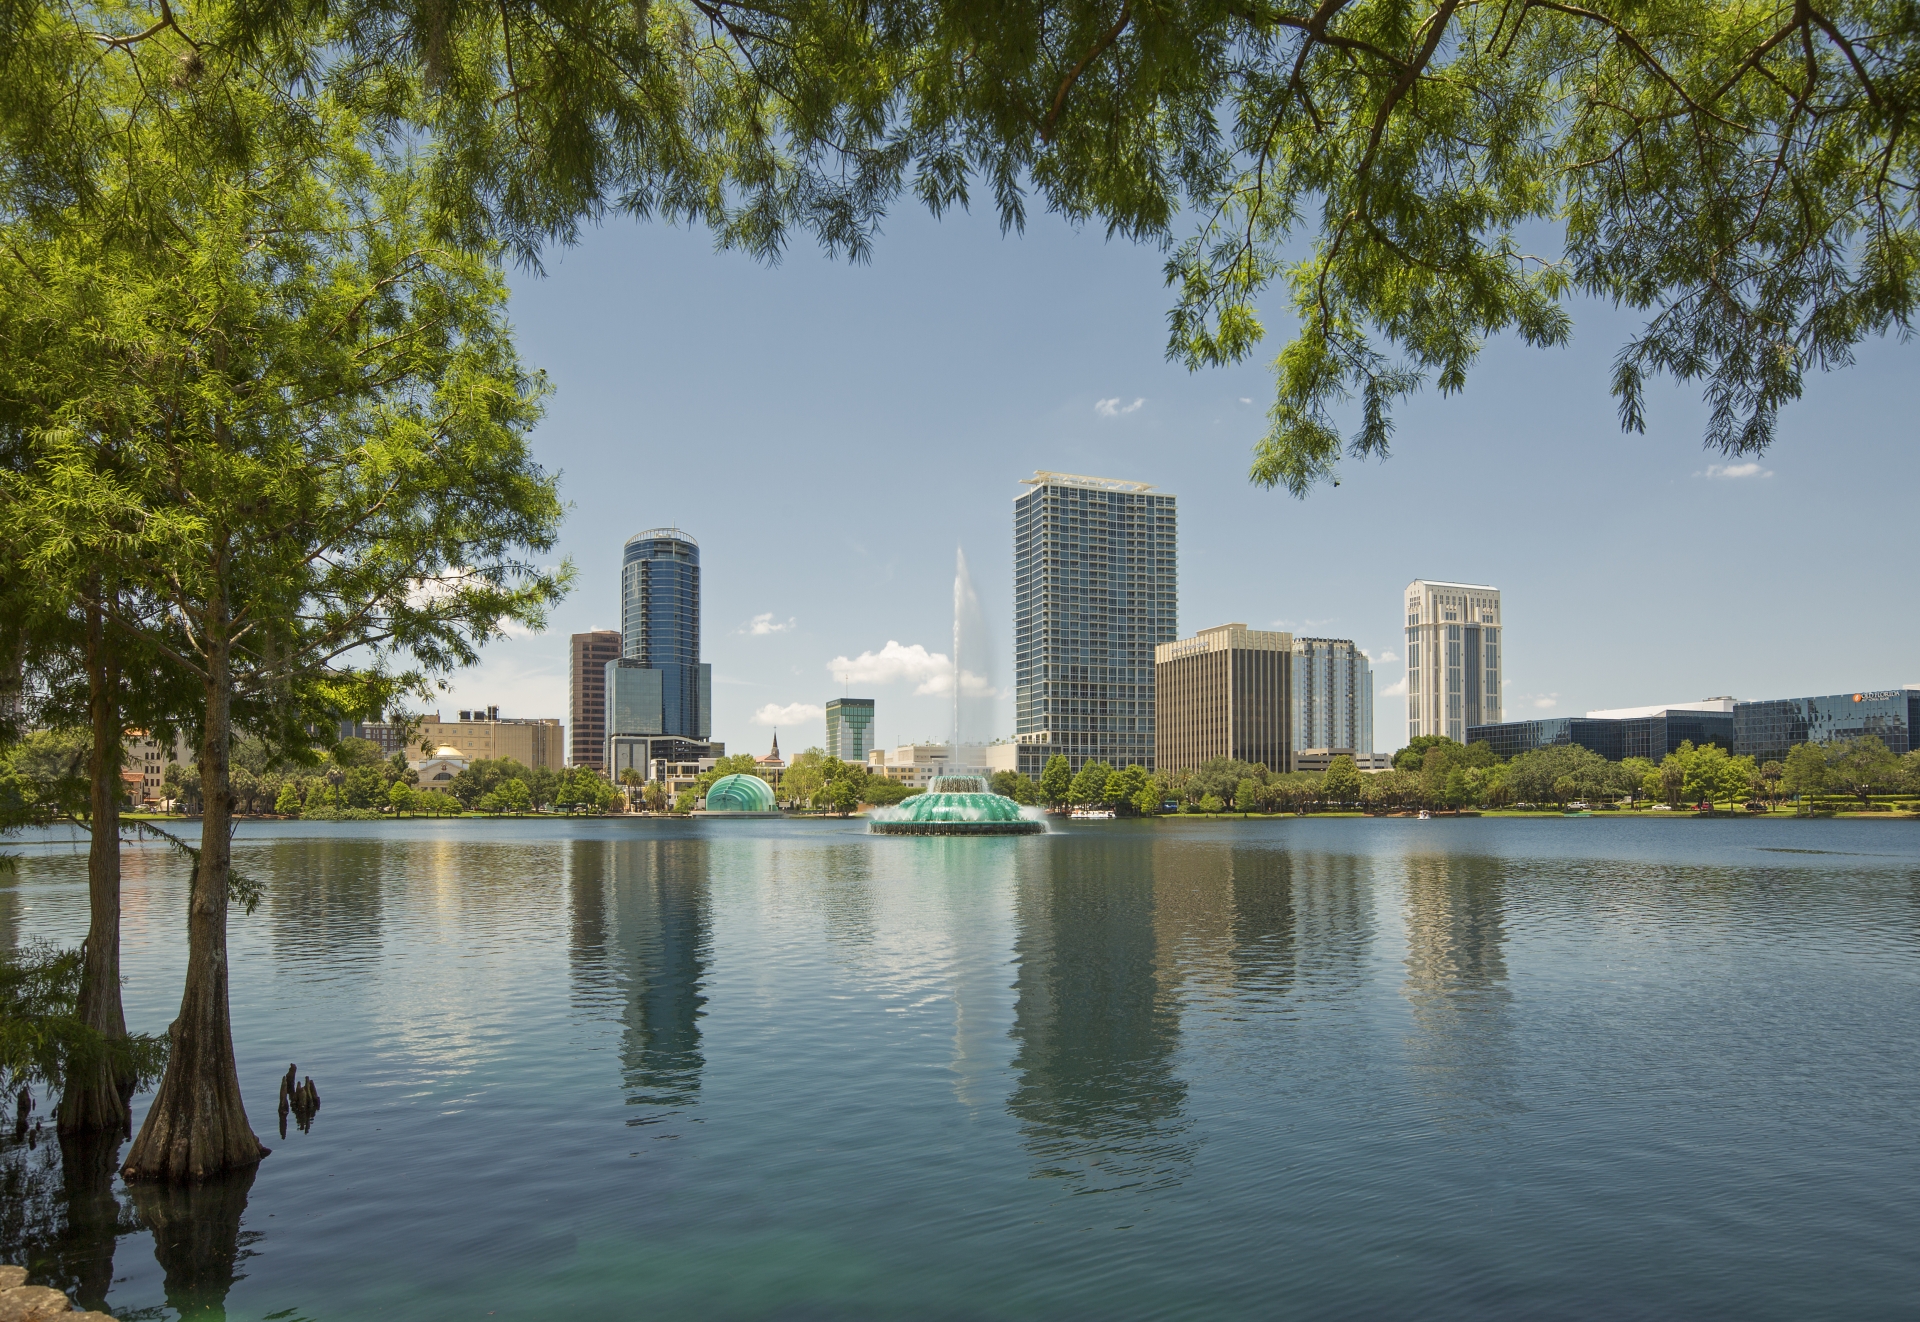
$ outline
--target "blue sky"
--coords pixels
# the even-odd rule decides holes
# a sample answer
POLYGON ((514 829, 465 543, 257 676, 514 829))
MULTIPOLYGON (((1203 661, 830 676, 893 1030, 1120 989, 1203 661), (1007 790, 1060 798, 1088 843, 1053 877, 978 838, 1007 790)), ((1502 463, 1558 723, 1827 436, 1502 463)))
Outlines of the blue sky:
POLYGON ((1344 464, 1340 482, 1301 501, 1247 483, 1251 447, 1263 429, 1276 336, 1252 364, 1192 374, 1166 360, 1162 254, 1039 216, 1023 236, 1004 237, 986 214, 935 221, 907 207, 890 220, 870 265, 851 266, 798 247, 776 268, 713 249, 705 233, 615 222, 514 281, 512 312, 522 352, 557 388, 536 442, 571 506, 561 548, 581 574, 547 634, 494 644, 479 667, 454 677, 441 710, 496 703, 509 715, 565 717, 567 634, 616 624, 619 547, 634 530, 677 522, 703 546, 704 653, 715 669, 715 733, 734 751, 764 751, 777 718, 785 750, 821 740, 820 705, 840 691, 838 659, 864 677, 851 692, 876 699, 882 742, 944 736, 951 700, 929 689, 934 657, 950 654, 955 547, 964 547, 992 636, 992 686, 1010 687, 1011 500, 1035 468, 1144 480, 1180 497, 1180 631, 1232 621, 1354 639, 1376 658, 1376 747, 1389 752, 1405 742, 1398 594, 1415 576, 1492 583, 1504 592, 1508 718, 1702 698, 1791 696, 1920 682, 1920 612, 1914 608, 1914 517, 1920 474, 1912 346, 1871 341, 1852 370, 1815 378, 1760 462, 1733 465, 1700 447, 1703 411, 1693 390, 1655 386, 1646 435, 1622 435, 1607 388, 1612 355, 1635 322, 1605 306, 1578 305, 1573 345, 1539 352, 1505 339, 1490 343, 1465 393, 1444 399, 1430 389, 1402 406, 1391 460, 1344 464))

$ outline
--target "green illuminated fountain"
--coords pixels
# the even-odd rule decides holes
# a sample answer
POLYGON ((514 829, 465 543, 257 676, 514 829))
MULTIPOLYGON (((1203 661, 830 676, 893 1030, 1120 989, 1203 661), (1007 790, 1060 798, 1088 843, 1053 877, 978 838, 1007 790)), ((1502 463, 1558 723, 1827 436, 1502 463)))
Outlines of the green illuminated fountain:
POLYGON ((1031 815, 1011 798, 990 792, 984 778, 968 776, 934 777, 928 790, 893 807, 876 810, 869 819, 869 832, 888 835, 1012 835, 1042 833, 1047 829, 1036 809, 1031 815))

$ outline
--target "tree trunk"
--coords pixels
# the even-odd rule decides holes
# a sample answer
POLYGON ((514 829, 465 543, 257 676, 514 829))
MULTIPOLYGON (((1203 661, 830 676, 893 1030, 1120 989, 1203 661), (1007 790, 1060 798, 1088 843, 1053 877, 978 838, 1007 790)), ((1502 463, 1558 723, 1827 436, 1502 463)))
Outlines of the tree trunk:
MULTIPOLYGON (((120 975, 120 890, 119 807, 122 754, 118 664, 106 637, 103 607, 94 604, 86 609, 86 659, 92 728, 90 760, 91 833, 88 868, 91 915, 76 1013, 82 1022, 113 1042, 126 1039, 120 975)), ((56 1121, 62 1133, 129 1132, 131 1082, 106 1059, 68 1072, 56 1121)), ((93 584, 95 602, 99 601, 98 578, 93 584)))
POLYGON ((203 807, 202 842, 191 885, 188 973, 179 1016, 170 1027, 170 1055, 163 1081, 122 1171, 126 1179, 197 1182, 257 1164, 268 1152, 251 1130, 244 1109, 231 1037, 227 929, 233 803, 229 762, 231 695, 229 623, 224 599, 211 602, 204 620, 207 662, 205 731, 199 761, 203 807))

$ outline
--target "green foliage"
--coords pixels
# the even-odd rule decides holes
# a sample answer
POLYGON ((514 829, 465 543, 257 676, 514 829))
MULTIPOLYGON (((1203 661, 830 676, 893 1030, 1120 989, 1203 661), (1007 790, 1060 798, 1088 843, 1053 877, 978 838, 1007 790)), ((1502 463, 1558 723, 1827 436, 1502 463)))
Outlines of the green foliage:
POLYGON ((1867 735, 1835 741, 1827 747, 1827 775, 1829 785, 1859 797, 1864 806, 1874 792, 1890 792, 1898 788, 1902 779, 1900 759, 1877 736, 1867 735))
POLYGON ((1143 816, 1151 816, 1157 814, 1161 809, 1164 791, 1158 783, 1150 780, 1135 794, 1132 802, 1136 812, 1143 816))
POLYGON ((1574 800, 1597 801, 1625 792, 1630 774, 1589 749, 1569 744, 1537 749, 1518 755, 1507 764, 1500 782, 1507 802, 1563 804, 1574 800))
MULTIPOLYGON (((1332 759, 1322 781, 1322 790, 1330 801, 1341 804, 1358 803, 1362 796, 1362 776, 1351 756, 1341 755, 1332 759)), ((1464 768, 1455 768, 1464 779, 1464 768)))
POLYGON ((920 792, 904 784, 885 777, 869 773, 866 778, 863 802, 877 806, 888 806, 897 804, 916 793, 920 792))
POLYGON ((604 813, 614 807, 620 798, 620 792, 602 775, 590 767, 577 765, 569 768, 557 778, 552 800, 553 807, 569 813, 604 813))
POLYGON ((275 799, 274 810, 277 814, 284 816, 298 816, 301 806, 301 798, 294 783, 288 780, 282 787, 275 799))
POLYGON ((1068 802, 1074 777, 1067 757, 1059 752, 1050 756, 1043 770, 1038 789, 1040 801, 1049 807, 1057 807, 1068 802))
POLYGON ((1428 751, 1435 748, 1460 748, 1459 743, 1445 736, 1433 735, 1414 736, 1407 746, 1394 755, 1393 763, 1394 769, 1406 771, 1418 771, 1424 768, 1428 751))
POLYGON ((1142 766, 1130 765, 1112 772, 1105 787, 1105 799, 1124 815, 1131 815, 1139 811, 1138 802, 1140 794, 1151 784, 1151 778, 1142 766))
POLYGON ((1233 806, 1238 812, 1249 813, 1262 811, 1266 806, 1266 787, 1262 782, 1252 777, 1247 777, 1240 780, 1235 788, 1232 799, 1233 806))
POLYGON ((1106 803, 1108 796, 1108 782, 1113 774, 1113 768, 1106 762, 1099 760, 1091 760, 1083 764, 1070 783, 1067 796, 1070 803, 1076 806, 1088 806, 1106 803))
POLYGON ((1023 805, 1037 804, 1040 800, 1039 787, 1028 777, 1016 771, 1001 771, 994 774, 990 779, 990 790, 1023 805))
POLYGON ((32 732, 6 751, 0 763, 0 830, 65 818, 83 818, 90 812, 88 766, 91 736, 87 730, 64 729, 32 732))
POLYGON ((165 1038, 140 1035, 111 1040, 82 1022, 76 1013, 84 959, 78 950, 62 950, 45 943, 30 943, 0 954, 0 1086, 10 1091, 27 1084, 59 1088, 70 1069, 84 1075, 108 1060, 139 1086, 151 1085, 164 1068, 167 1046, 165 1038))
POLYGON ((1198 803, 1199 810, 1203 813, 1214 814, 1222 812, 1226 806, 1224 800, 1216 794, 1208 793, 1202 796, 1198 803))

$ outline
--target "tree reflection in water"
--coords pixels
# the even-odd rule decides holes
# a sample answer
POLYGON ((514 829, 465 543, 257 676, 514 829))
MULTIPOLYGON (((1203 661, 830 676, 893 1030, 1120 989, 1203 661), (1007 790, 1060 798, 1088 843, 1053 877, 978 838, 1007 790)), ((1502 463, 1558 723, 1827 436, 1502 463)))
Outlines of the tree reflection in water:
POLYGON ((84 1308, 103 1310, 112 1281, 116 1239, 142 1229, 138 1216, 115 1196, 114 1181, 125 1136, 115 1133, 55 1137, 44 1130, 30 1141, 0 1140, 0 1261, 25 1266, 32 1281, 66 1291, 84 1308))
POLYGON ((252 1167, 215 1179, 183 1186, 139 1182, 128 1187, 139 1216, 153 1232, 155 1256, 165 1274, 164 1291, 167 1304, 184 1320, 220 1322, 226 1317, 225 1302, 230 1289, 242 1275, 236 1270, 262 1236, 259 1232, 242 1232, 241 1223, 257 1168, 252 1167))
POLYGON ((1018 1044, 1013 1064, 1020 1078, 1007 1104, 1021 1125, 1038 1176, 1070 1180, 1076 1193, 1175 1186, 1184 1178, 1194 1154, 1185 1108, 1186 1087, 1171 1063, 1178 1040, 1178 1006, 1156 970, 1155 894, 1152 864, 1126 842, 1084 837, 1018 854, 1016 1002, 1012 1035, 1018 1044))

